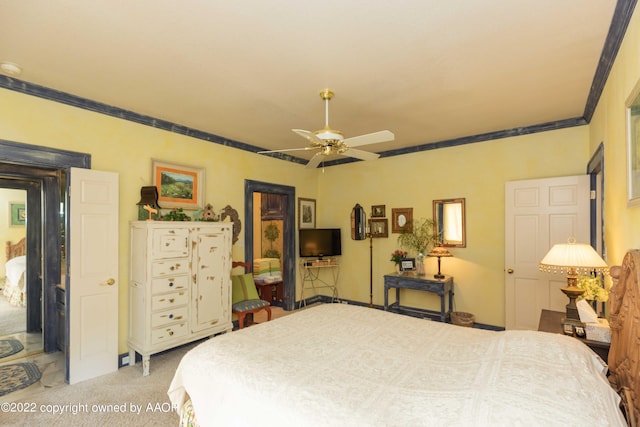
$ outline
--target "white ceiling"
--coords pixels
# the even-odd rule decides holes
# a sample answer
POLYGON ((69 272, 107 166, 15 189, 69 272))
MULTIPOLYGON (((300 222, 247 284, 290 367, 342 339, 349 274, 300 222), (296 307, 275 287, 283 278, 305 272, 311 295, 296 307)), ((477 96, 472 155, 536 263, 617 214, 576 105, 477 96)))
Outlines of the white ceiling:
MULTIPOLYGON (((16 79, 266 149, 304 147, 307 141, 290 131, 292 127, 317 131, 324 126, 324 105, 318 94, 325 87, 336 92, 330 106, 330 125, 348 137, 388 129, 396 134, 395 142, 358 147, 365 150, 379 152, 583 117, 616 4, 615 0, 407 0, 384 1, 346 0, 132 0, 0 0, 0 60, 19 64, 24 71, 16 79)), ((296 152, 295 156, 310 158, 309 152, 296 152)))

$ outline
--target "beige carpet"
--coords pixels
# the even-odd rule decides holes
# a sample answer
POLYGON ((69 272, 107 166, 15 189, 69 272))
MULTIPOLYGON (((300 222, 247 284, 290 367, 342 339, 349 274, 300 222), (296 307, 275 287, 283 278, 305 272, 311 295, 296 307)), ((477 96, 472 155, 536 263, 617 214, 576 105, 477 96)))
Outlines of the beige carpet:
POLYGON ((0 292, 0 336, 5 336, 26 331, 26 307, 17 307, 10 305, 4 296, 0 292))
MULTIPOLYGON (((0 415, 0 425, 17 426, 136 426, 177 426, 180 418, 171 407, 166 393, 180 360, 184 354, 199 343, 195 343, 152 356, 149 376, 143 378, 141 362, 134 366, 121 368, 117 372, 73 385, 63 384, 52 387, 41 387, 31 394, 27 395, 20 394, 19 400, 11 401, 5 399, 1 405, 14 405, 7 407, 3 406, 0 415), (23 409, 12 413, 11 409, 23 409)), ((289 314, 278 307, 274 307, 273 318, 289 314)), ((257 322, 267 321, 263 319, 256 317, 257 322)))

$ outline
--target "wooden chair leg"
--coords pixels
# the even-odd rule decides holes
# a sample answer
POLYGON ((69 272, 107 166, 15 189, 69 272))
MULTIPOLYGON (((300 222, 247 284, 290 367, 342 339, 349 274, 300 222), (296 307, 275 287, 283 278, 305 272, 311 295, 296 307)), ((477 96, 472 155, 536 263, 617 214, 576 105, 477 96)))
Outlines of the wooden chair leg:
POLYGON ((272 314, 270 306, 265 306, 267 307, 264 307, 267 312, 268 316, 268 321, 270 321, 272 316, 272 314))
POLYGON ((236 312, 238 319, 239 329, 241 329, 244 327, 245 315, 247 313, 239 312, 237 314, 236 312))

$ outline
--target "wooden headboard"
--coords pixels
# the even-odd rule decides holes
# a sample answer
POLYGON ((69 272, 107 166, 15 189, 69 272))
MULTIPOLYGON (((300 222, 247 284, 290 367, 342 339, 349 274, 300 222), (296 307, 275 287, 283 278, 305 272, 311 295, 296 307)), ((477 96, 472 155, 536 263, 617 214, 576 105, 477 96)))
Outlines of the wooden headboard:
POLYGON ((6 242, 6 261, 7 261, 16 257, 26 255, 26 238, 23 238, 15 244, 13 244, 9 241, 6 242))
POLYGON ((612 337, 608 361, 610 373, 609 380, 611 384, 621 396, 629 425, 635 427, 640 421, 640 250, 631 250, 625 255, 622 266, 611 267, 611 275, 614 280, 610 295, 610 322, 612 337))

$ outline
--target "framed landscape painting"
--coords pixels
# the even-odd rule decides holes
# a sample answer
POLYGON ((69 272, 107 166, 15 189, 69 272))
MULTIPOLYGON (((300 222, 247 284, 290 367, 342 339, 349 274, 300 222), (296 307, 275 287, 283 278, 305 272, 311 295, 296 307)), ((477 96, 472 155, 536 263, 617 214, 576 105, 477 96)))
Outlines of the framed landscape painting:
POLYGON ((204 168, 199 168, 156 160, 152 160, 153 179, 153 183, 158 189, 158 204, 163 208, 182 208, 186 210, 195 210, 203 208, 204 182, 204 168))

